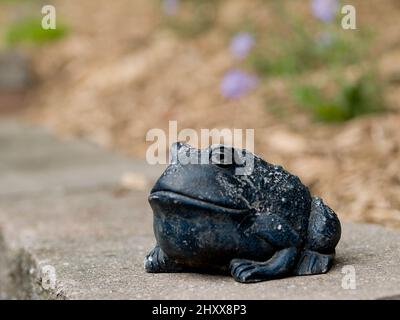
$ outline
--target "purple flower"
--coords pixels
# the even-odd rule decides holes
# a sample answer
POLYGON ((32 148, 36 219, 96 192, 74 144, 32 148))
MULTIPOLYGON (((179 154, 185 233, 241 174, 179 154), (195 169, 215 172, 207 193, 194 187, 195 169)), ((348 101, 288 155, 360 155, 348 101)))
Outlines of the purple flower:
POLYGON ((244 32, 240 32, 235 35, 232 39, 230 43, 230 50, 231 52, 236 58, 241 59, 245 58, 246 56, 253 46, 255 42, 254 38, 250 33, 244 32))
POLYGON ((173 16, 177 14, 179 7, 179 0, 163 0, 162 3, 162 7, 165 14, 169 16, 173 16))
POLYGON ((311 5, 312 11, 314 16, 324 22, 330 22, 335 19, 336 15, 339 5, 338 0, 311 0, 311 5))
POLYGON ((255 76, 241 70, 237 69, 232 69, 225 74, 222 80, 221 87, 221 91, 222 95, 226 98, 232 99, 236 99, 246 94, 255 87, 258 81, 255 76))

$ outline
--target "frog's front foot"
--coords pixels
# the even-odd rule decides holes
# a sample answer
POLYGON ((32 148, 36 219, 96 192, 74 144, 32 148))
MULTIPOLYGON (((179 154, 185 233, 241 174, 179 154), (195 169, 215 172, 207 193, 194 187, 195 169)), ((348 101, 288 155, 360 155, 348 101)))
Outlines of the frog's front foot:
POLYGON ((146 256, 144 260, 144 267, 147 272, 151 273, 174 272, 182 272, 183 266, 168 257, 157 244, 146 256))
POLYGON ((236 281, 244 283, 249 283, 273 279, 284 277, 291 273, 295 264, 297 253, 297 249, 294 247, 290 247, 276 252, 268 261, 262 262, 240 259, 233 259, 230 264, 230 270, 233 277, 236 281))
POLYGON ((230 266, 231 273, 235 280, 239 282, 246 283, 261 281, 260 276, 262 272, 263 267, 263 263, 242 259, 232 259, 230 266))

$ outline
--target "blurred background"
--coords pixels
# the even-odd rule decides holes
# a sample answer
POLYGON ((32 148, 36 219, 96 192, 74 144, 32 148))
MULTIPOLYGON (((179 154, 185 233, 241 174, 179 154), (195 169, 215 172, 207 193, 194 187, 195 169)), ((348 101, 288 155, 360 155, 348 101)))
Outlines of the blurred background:
POLYGON ((11 117, 48 127, 60 136, 84 138, 110 149, 144 160, 148 143, 145 139, 147 131, 153 128, 168 130, 169 120, 178 120, 178 129, 189 128, 251 128, 255 129, 255 152, 270 162, 282 164, 285 168, 297 175, 346 220, 377 223, 392 227, 400 228, 400 0, 352 0, 345 3, 335 0, 128 0, 108 1, 102 0, 68 1, 0 0, 0 117, 11 117), (357 30, 344 30, 341 26, 341 7, 344 3, 356 7, 357 30), (51 4, 56 8, 57 27, 54 31, 41 29, 42 5, 51 4))

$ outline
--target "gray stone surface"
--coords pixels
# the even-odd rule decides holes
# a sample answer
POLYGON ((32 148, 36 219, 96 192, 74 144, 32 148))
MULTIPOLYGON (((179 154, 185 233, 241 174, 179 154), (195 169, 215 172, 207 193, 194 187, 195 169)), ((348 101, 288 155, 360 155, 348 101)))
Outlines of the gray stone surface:
POLYGON ((43 130, 9 121, 0 121, 0 297, 16 298, 85 299, 322 299, 379 299, 400 296, 400 232, 377 226, 344 223, 342 239, 337 249, 337 262, 332 271, 325 275, 289 278, 254 284, 239 284, 230 277, 195 274, 146 274, 143 269, 143 257, 154 243, 151 211, 147 203, 147 188, 121 188, 121 176, 128 172, 146 176, 150 184, 159 174, 162 168, 149 167, 143 163, 110 153, 87 143, 74 141, 59 141, 43 130), (354 266, 356 289, 344 289, 341 284, 346 281, 343 266, 354 266))
POLYGON ((7 50, 9 51, 0 52, 0 91, 5 90, 23 90, 28 88, 31 84, 33 80, 32 74, 27 57, 18 52, 14 50, 7 50))
POLYGON ((117 184, 124 173, 134 172, 145 175, 151 179, 155 179, 162 169, 154 166, 144 166, 142 161, 138 161, 115 155, 87 142, 75 141, 59 141, 43 129, 17 123, 11 120, 0 122, 0 173, 1 177, 0 196, 12 196, 20 194, 27 194, 31 196, 36 194, 59 191, 63 192, 86 189, 97 189, 117 184))

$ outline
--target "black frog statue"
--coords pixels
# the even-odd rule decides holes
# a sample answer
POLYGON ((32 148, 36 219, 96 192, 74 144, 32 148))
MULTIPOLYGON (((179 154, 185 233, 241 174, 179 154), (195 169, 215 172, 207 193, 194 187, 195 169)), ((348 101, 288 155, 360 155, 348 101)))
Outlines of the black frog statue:
POLYGON ((176 143, 171 146, 172 161, 151 190, 149 201, 154 214, 154 232, 157 243, 145 258, 144 265, 147 272, 157 273, 164 272, 187 272, 230 273, 236 281, 246 283, 255 282, 297 275, 308 275, 324 273, 330 269, 334 260, 335 248, 341 236, 341 226, 336 214, 319 197, 312 197, 307 187, 303 185, 298 177, 291 174, 279 166, 275 166, 246 151, 221 145, 200 150, 183 143, 176 143), (220 161, 210 161, 205 164, 197 164, 192 161, 180 161, 180 154, 203 157, 205 153, 211 156, 218 150, 220 161), (231 154, 251 155, 252 162, 250 174, 237 174, 237 169, 248 164, 236 160, 244 157, 229 157, 231 161, 226 161, 226 153, 231 154))

